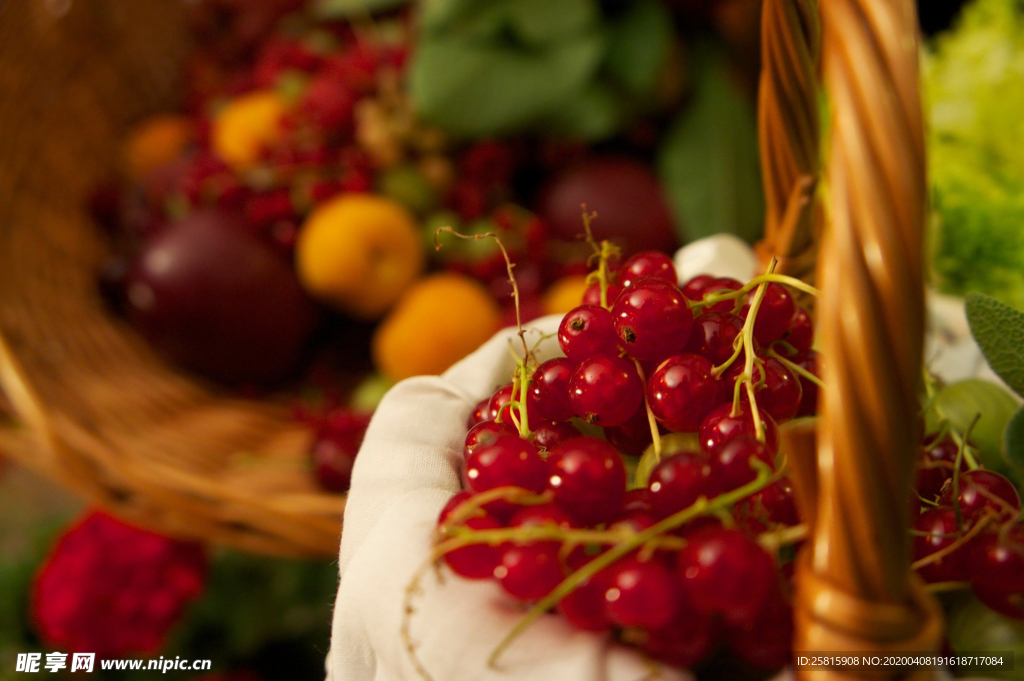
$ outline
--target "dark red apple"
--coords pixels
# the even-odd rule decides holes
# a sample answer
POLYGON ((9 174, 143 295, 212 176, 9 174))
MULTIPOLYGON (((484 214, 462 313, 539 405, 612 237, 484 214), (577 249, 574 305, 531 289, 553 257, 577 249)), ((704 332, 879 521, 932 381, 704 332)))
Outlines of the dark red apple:
POLYGON ((571 166, 551 180, 541 192, 539 207, 540 216, 549 224, 552 235, 566 241, 575 241, 584 231, 581 215, 581 204, 586 204, 588 211, 597 211, 597 217, 592 224, 595 238, 613 240, 622 247, 627 255, 641 250, 659 250, 671 254, 679 244, 672 218, 656 177, 646 165, 634 159, 618 156, 590 157, 571 166))
POLYGON ((264 382, 281 379, 293 370, 319 318, 318 308, 303 292, 290 265, 256 237, 246 232, 239 216, 221 211, 197 211, 168 226, 140 250, 126 281, 126 309, 129 317, 154 346, 184 367, 225 383, 264 382))

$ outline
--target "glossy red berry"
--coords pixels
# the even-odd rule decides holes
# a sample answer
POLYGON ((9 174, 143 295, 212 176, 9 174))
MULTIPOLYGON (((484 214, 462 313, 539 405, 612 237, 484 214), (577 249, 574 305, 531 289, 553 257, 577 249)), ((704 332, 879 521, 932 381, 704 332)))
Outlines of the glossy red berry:
POLYGON ((609 568, 608 588, 605 593, 606 609, 610 619, 616 624, 623 627, 635 627, 648 630, 657 630, 670 624, 677 614, 679 605, 675 580, 669 570, 656 558, 643 561, 633 555, 619 560, 609 568))
POLYGON ((623 288, 631 288, 642 276, 660 280, 675 286, 679 283, 672 259, 667 255, 659 251, 643 251, 633 255, 624 262, 617 272, 619 282, 623 288))
POLYGON ((626 515, 636 513, 641 513, 648 514, 652 513, 651 497, 649 489, 645 488, 636 488, 627 491, 624 501, 623 508, 623 514, 626 515))
POLYGON ((618 352, 616 333, 611 312, 599 306, 591 305, 581 305, 567 313, 560 324, 558 332, 558 339, 561 349, 569 359, 578 362, 597 355, 616 356, 618 352))
POLYGON ((813 344, 814 330, 813 321, 805 308, 797 307, 795 312, 789 323, 789 327, 781 339, 793 347, 799 353, 805 353, 811 350, 813 344))
POLYGON ((754 480, 758 474, 752 466, 752 460, 760 461, 770 468, 774 468, 774 454, 770 452, 766 445, 751 437, 738 437, 731 440, 717 450, 710 458, 710 475, 719 493, 727 492, 742 486, 754 480))
POLYGON ((502 587, 508 594, 521 601, 534 601, 547 595, 565 578, 558 561, 558 546, 550 542, 537 542, 524 544, 510 544, 502 554, 500 563, 494 570, 494 576, 498 578, 502 587))
POLYGON ((569 397, 569 383, 578 363, 565 357, 548 360, 537 367, 530 383, 527 400, 531 418, 534 414, 541 419, 558 422, 565 421, 574 416, 575 412, 569 397))
POLYGON ((670 430, 678 432, 696 432, 706 415, 723 401, 724 394, 722 382, 710 375, 714 365, 705 357, 694 354, 682 354, 665 359, 649 378, 647 385, 647 401, 656 418, 670 430))
POLYGON ((718 494, 710 475, 710 466, 708 460, 700 454, 691 452, 682 452, 664 458, 651 472, 648 485, 650 505, 654 515, 659 518, 664 518, 689 507, 701 496, 710 498, 718 494))
MULTIPOLYGON (((947 436, 927 443, 921 448, 918 460, 918 465, 916 483, 917 493, 926 500, 933 501, 939 496, 946 481, 952 478, 959 451, 959 447, 952 437, 947 436)), ((966 460, 962 460, 960 470, 961 474, 969 470, 966 460)))
POLYGON ((602 440, 589 437, 578 437, 564 442, 552 451, 547 461, 548 485, 554 495, 554 501, 580 523, 586 525, 594 525, 611 521, 619 515, 626 493, 626 470, 621 458, 613 446, 602 440))
MULTIPOLYGON (((722 293, 739 290, 744 285, 737 280, 729 277, 721 277, 713 279, 705 285, 703 296, 714 293, 722 293)), ((732 299, 713 304, 708 309, 727 312, 731 312, 736 306, 736 301, 732 299)))
POLYGON ((721 364, 731 357, 734 351, 733 343, 742 330, 744 320, 728 312, 710 310, 694 318, 694 323, 689 340, 685 348, 686 352, 698 354, 707 358, 715 365, 721 364))
MULTIPOLYGON (((546 465, 533 444, 514 435, 501 435, 492 443, 476 447, 466 461, 466 478, 468 489, 477 493, 503 486, 516 486, 538 493, 543 491, 547 482, 546 465)), ((504 501, 497 501, 487 505, 487 510, 500 518, 506 517, 515 510, 514 506, 504 501)))
POLYGON ((510 435, 517 436, 518 434, 511 424, 507 423, 500 423, 493 421, 484 421, 474 426, 467 434, 464 443, 463 454, 467 459, 478 446, 492 444, 502 435, 510 435))
POLYGON ((738 523, 753 533, 758 533, 777 525, 791 526, 799 524, 792 484, 788 479, 784 478, 771 483, 761 490, 738 502, 734 507, 734 514, 738 523))
MULTIPOLYGON (((774 358, 769 358, 762 361, 763 374, 755 368, 753 378, 754 385, 761 383, 760 387, 755 387, 755 396, 759 409, 770 414, 777 424, 795 418, 800 408, 803 397, 802 383, 795 374, 778 360, 774 358)), ((724 375, 723 382, 731 387, 745 368, 741 362, 736 361, 724 375)), ((746 405, 749 401, 745 389, 741 390, 741 399, 746 405)))
POLYGON ((707 286, 717 278, 712 275, 704 274, 693 277, 684 283, 680 290, 687 299, 693 301, 698 301, 702 299, 707 286))
MULTIPOLYGON (((746 405, 742 405, 738 413, 732 416, 732 403, 726 403, 711 411, 701 424, 698 433, 701 448, 705 453, 712 455, 730 440, 741 436, 754 437, 756 432, 752 414, 746 405)), ((772 417, 762 410, 760 414, 765 434, 765 443, 773 456, 778 450, 779 443, 777 427, 772 417)))
POLYGON ((675 286, 658 280, 643 280, 621 293, 612 308, 615 331, 619 342, 630 355, 641 360, 660 360, 682 351, 688 341, 693 322, 693 316, 683 296, 675 286))
POLYGON ((567 596, 560 601, 557 607, 559 613, 575 627, 585 631, 604 631, 613 626, 606 612, 604 597, 607 586, 603 572, 585 581, 567 596))
MULTIPOLYGON (((765 288, 765 293, 759 306, 753 329, 754 338, 760 343, 766 345, 781 338, 785 334, 796 311, 796 304, 788 289, 784 286, 771 281, 765 288)), ((756 289, 748 295, 748 301, 752 301, 756 293, 756 289)))
POLYGON ((487 397, 476 404, 467 418, 467 429, 471 429, 476 425, 482 422, 490 419, 490 413, 489 409, 490 397, 487 397))
POLYGON ((1002 531, 982 534, 975 539, 970 558, 971 586, 976 596, 986 605, 1000 614, 1016 619, 1024 619, 1024 523, 1018 521, 1002 531))
MULTIPOLYGON (((813 382, 805 378, 800 378, 803 391, 803 395, 797 416, 814 416, 817 412, 819 387, 813 382)), ((818 353, 812 350, 791 360, 796 364, 816 377, 821 378, 820 362, 818 353)))
MULTIPOLYGON (((987 511, 999 517, 1016 516, 1020 510, 1020 500, 1016 489, 1008 479, 998 473, 981 469, 976 469, 959 476, 959 508, 964 522, 971 524, 987 511)), ((949 507, 953 506, 954 489, 952 483, 948 483, 939 500, 940 505, 949 507)))
POLYGON ((550 421, 546 421, 536 425, 530 423, 533 430, 534 438, 533 442, 540 449, 550 451, 566 440, 579 436, 580 432, 572 425, 566 422, 562 422, 558 423, 550 421))
POLYGON ((632 362, 622 358, 606 355, 597 355, 581 362, 570 381, 570 399, 576 414, 590 423, 603 426, 616 426, 626 423, 643 404, 643 385, 632 362))
MULTIPOLYGON (((445 554, 444 559, 450 568, 457 574, 468 579, 484 579, 492 576, 501 559, 502 551, 500 547, 483 543, 470 545, 456 549, 445 554)), ((473 530, 488 530, 499 529, 503 526, 498 520, 489 514, 472 517, 465 521, 463 525, 473 530)))
POLYGON ((685 599, 701 614, 721 616, 729 625, 740 626, 750 623, 760 610, 773 588, 777 588, 777 576, 774 562, 770 555, 754 541, 738 530, 719 528, 709 528, 688 536, 688 543, 677 555, 677 573, 685 599))
MULTIPOLYGON (((918 561, 954 544, 963 535, 958 529, 954 510, 946 508, 931 508, 918 516, 913 525, 914 534, 913 543, 913 561, 918 561)), ((941 559, 921 566, 917 572, 926 583, 954 581, 964 581, 968 579, 968 553, 965 547, 961 547, 941 559)))
MULTIPOLYGON (((451 497, 443 508, 439 515, 438 522, 439 526, 463 503, 473 497, 472 493, 466 490, 462 490, 451 497)), ((485 512, 480 510, 477 515, 481 515, 485 512)))
POLYGON ((485 413, 487 417, 487 420, 494 421, 498 419, 499 414, 502 414, 504 422, 508 423, 508 408, 505 408, 512 399, 513 385, 510 383, 498 388, 489 399, 485 413))

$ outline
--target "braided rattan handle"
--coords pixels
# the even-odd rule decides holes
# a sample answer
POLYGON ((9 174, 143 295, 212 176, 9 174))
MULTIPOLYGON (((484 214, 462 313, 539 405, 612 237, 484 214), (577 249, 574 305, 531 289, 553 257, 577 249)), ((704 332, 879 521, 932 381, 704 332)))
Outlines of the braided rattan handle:
MULTIPOLYGON (((817 434, 817 466, 796 465, 797 489, 816 498, 802 500, 801 507, 811 512, 812 535, 798 565, 796 651, 831 652, 928 651, 940 645, 941 612, 910 571, 908 525, 918 418, 924 318, 922 266, 926 197, 923 127, 919 89, 917 20, 913 0, 822 0, 822 62, 831 108, 828 168, 829 226, 818 253, 818 324, 825 361, 820 425, 817 434)), ((814 159, 807 158, 805 128, 769 122, 815 121, 813 89, 777 87, 762 94, 761 111, 762 151, 782 157, 762 160, 769 202, 787 194, 797 172, 814 169, 814 159)), ((813 31, 793 32, 808 27, 806 0, 765 0, 763 83, 807 85, 807 59, 794 59, 813 49, 813 31)), ((800 672, 805 679, 860 678, 855 674, 831 670, 800 672)), ((769 215, 767 244, 778 226, 769 215)))

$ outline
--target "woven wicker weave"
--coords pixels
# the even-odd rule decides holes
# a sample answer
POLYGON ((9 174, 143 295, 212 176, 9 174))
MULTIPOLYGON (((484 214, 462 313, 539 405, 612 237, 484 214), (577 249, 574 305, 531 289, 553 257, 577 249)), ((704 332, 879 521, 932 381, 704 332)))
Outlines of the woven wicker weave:
MULTIPOLYGON (((112 170, 118 140, 131 121, 172 104, 176 66, 188 48, 178 0, 42 2, 9 2, 0 13, 0 334, 0 381, 27 429, 0 431, 0 447, 123 515, 173 534, 226 542, 254 550, 290 554, 333 554, 337 547, 343 498, 315 493, 301 459, 309 435, 289 421, 281 405, 230 399, 168 368, 127 328, 102 313, 91 279, 101 249, 80 209, 85 193, 112 170)), ((762 252, 780 255, 784 270, 809 277, 816 259, 823 293, 818 309, 827 366, 819 433, 791 431, 788 442, 799 503, 813 533, 798 570, 796 650, 930 650, 938 645, 942 616, 910 572, 906 518, 912 471, 923 321, 922 240, 925 200, 923 133, 918 87, 916 18, 911 0, 822 0, 820 11, 814 0, 765 0, 762 85, 759 114, 768 214, 762 252), (828 174, 829 216, 811 200, 819 163, 819 129, 816 86, 819 50, 831 105, 828 174), (793 209, 800 219, 783 219, 793 209)), ((840 671, 807 671, 805 679, 856 678, 840 671)))

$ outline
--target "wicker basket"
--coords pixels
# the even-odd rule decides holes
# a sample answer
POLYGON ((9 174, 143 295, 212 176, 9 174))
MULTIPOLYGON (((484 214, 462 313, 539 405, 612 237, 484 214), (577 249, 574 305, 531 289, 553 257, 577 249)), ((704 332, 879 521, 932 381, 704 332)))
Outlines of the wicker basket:
MULTIPOLYGON (((80 209, 84 194, 113 168, 113 152, 128 122, 171 105, 177 64, 188 49, 179 0, 132 3, 107 0, 9 2, 0 13, 0 282, 0 381, 27 429, 0 431, 0 447, 120 514, 175 535, 198 537, 271 553, 330 555, 336 551, 344 499, 315 492, 301 462, 309 435, 289 420, 281 405, 234 400, 177 373, 160 362, 130 330, 104 314, 90 282, 101 249, 80 209)), ((923 331, 922 238, 926 203, 922 117, 918 89, 916 16, 912 0, 823 0, 820 15, 815 0, 764 0, 759 122, 768 213, 761 253, 779 255, 784 271, 817 278, 824 292, 816 307, 826 364, 819 432, 791 431, 787 437, 799 505, 813 533, 798 567, 796 650, 837 651, 935 650, 941 635, 941 612, 909 570, 908 500, 913 472, 923 331), (828 143, 828 212, 812 199, 819 170, 818 53, 833 108, 828 143)), ((801 678, 856 678, 840 671, 806 671, 801 678)))

